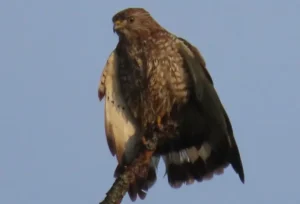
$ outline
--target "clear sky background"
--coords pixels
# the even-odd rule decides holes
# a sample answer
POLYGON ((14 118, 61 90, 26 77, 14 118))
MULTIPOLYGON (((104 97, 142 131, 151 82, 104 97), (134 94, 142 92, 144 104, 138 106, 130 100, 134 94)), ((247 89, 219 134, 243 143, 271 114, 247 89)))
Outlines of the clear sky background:
MULTIPOLYGON (((300 204, 299 174, 300 170, 299 148, 300 116, 300 0, 259 0, 169 1, 116 0, 112 1, 90 0, 81 1, 77 0, 1 0, 0 5, 0 204, 96 204, 103 199, 106 192, 113 182, 113 173, 117 160, 110 154, 104 133, 104 125, 103 102, 99 102, 97 96, 98 81, 107 57, 117 43, 117 36, 113 34, 111 18, 117 11, 129 7, 144 7, 168 30, 188 40, 200 49, 204 56, 218 92, 231 119, 245 169, 246 181, 243 185, 230 166, 223 175, 216 177, 211 181, 184 186, 178 190, 172 189, 163 175, 165 170, 162 161, 159 168, 158 180, 143 202, 137 199, 136 203, 168 203, 179 204, 186 203, 275 204, 300 204)), ((123 203, 131 203, 127 195, 123 203)))

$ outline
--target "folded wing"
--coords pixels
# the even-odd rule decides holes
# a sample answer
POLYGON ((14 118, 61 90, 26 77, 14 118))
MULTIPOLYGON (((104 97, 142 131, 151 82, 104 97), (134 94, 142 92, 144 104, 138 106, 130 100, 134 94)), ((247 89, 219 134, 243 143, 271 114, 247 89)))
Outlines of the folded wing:
MULTIPOLYGON (((142 137, 142 133, 136 121, 124 100, 120 87, 118 72, 119 72, 118 57, 114 50, 109 57, 102 73, 98 89, 98 96, 101 101, 105 95, 105 130, 109 148, 113 156, 116 155, 119 164, 118 165, 113 176, 118 177, 124 170, 125 165, 130 164, 137 156, 139 148, 138 146, 142 137)), ((146 191, 156 182, 156 171, 159 161, 159 157, 154 156, 149 167, 147 178, 136 181, 136 183, 131 184, 128 192, 131 199, 134 200, 139 196, 143 200, 146 195, 146 191)))
POLYGON ((110 150, 112 154, 117 156, 117 159, 120 164, 124 162, 127 163, 133 160, 136 155, 137 147, 141 134, 136 122, 129 110, 123 98, 118 78, 118 59, 117 55, 114 50, 110 55, 108 59, 100 80, 100 84, 98 90, 98 94, 100 101, 105 95, 105 129, 107 140, 110 150))
POLYGON ((187 183, 192 182, 194 178, 199 181, 203 178, 209 178, 212 173, 218 174, 230 163, 239 176, 242 182, 244 182, 244 172, 242 163, 237 145, 235 141, 231 124, 227 114, 223 106, 213 85, 213 81, 206 68, 205 61, 197 49, 184 39, 178 37, 177 41, 178 49, 184 61, 185 67, 188 71, 193 84, 192 89, 192 97, 186 106, 186 110, 181 113, 181 117, 185 122, 181 124, 182 130, 180 134, 179 145, 173 145, 173 151, 163 158, 166 164, 170 185, 178 188, 184 180, 187 183), (178 148, 181 144, 182 148, 178 148))

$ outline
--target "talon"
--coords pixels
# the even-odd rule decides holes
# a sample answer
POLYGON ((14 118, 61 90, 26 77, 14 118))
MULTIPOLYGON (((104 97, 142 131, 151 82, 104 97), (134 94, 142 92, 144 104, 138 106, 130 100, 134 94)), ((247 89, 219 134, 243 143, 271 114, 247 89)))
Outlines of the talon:
POLYGON ((144 136, 142 139, 142 142, 148 151, 153 152, 150 154, 152 154, 156 147, 157 143, 157 138, 155 137, 149 140, 147 140, 144 136))
POLYGON ((160 125, 161 125, 161 120, 162 120, 160 116, 158 116, 157 119, 157 124, 160 125))
POLYGON ((162 120, 162 119, 159 115, 157 118, 157 125, 160 131, 161 130, 163 129, 163 125, 161 124, 162 120))

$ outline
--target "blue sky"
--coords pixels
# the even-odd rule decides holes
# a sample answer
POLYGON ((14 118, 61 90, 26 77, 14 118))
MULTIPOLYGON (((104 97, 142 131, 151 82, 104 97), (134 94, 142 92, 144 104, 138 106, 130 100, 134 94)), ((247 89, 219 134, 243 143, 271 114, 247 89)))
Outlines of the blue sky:
MULTIPOLYGON (((300 83, 299 79, 300 71, 300 0, 261 0, 243 1, 239 0, 189 1, 151 1, 125 0, 111 1, 89 0, 50 0, 9 0, 0 2, 0 186, 0 203, 11 204, 66 204, 96 204, 102 199, 113 181, 113 171, 116 165, 116 159, 112 157, 107 146, 104 133, 103 104, 98 101, 97 94, 98 81, 103 67, 109 54, 117 42, 117 36, 113 34, 111 18, 117 11, 129 7, 144 7, 166 28, 177 35, 183 37, 198 47, 204 56, 218 92, 231 119, 243 161, 247 183, 243 185, 231 167, 226 170, 224 175, 216 177, 211 181, 183 187, 175 190, 170 187, 164 174, 164 165, 160 164, 157 182, 143 202, 139 200, 135 203, 227 203, 236 204, 269 203, 276 204, 300 202, 299 186, 300 178, 299 147, 300 83)), ((131 203, 127 195, 123 203, 131 203)))

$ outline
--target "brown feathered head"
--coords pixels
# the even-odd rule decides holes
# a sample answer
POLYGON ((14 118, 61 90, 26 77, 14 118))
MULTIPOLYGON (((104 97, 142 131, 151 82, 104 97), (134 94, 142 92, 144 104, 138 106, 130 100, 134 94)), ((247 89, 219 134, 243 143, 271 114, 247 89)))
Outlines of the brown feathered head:
POLYGON ((127 8, 115 14, 112 19, 114 25, 113 29, 120 37, 125 36, 123 37, 130 38, 135 37, 143 35, 151 34, 151 33, 162 29, 160 25, 153 19, 149 13, 149 12, 142 8, 127 8))

